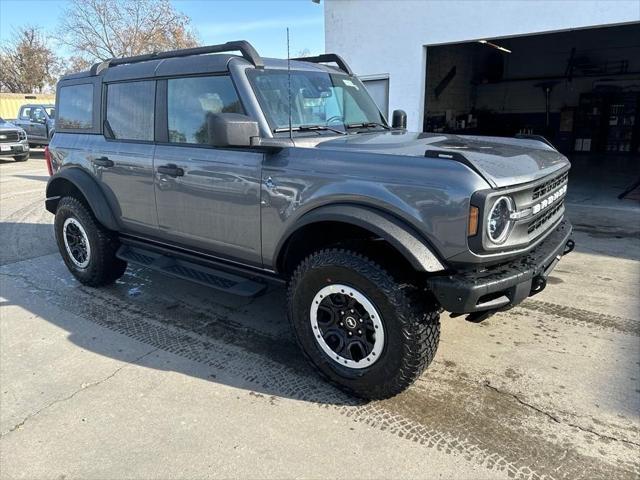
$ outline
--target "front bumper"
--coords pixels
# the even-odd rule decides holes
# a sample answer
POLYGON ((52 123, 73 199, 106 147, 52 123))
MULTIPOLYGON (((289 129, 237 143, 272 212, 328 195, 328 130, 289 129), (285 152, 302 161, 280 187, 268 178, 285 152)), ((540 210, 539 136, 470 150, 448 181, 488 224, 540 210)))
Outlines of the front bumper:
POLYGON ((27 142, 0 143, 0 155, 7 156, 23 154, 29 152, 29 146, 27 142))
POLYGON ((496 311, 510 308, 520 303, 526 298, 543 290, 546 285, 546 279, 561 257, 574 249, 574 243, 570 238, 572 226, 568 219, 564 219, 547 238, 525 256, 517 258, 509 263, 488 268, 483 271, 474 270, 462 271, 447 275, 430 277, 427 281, 428 287, 445 310, 455 314, 496 311))

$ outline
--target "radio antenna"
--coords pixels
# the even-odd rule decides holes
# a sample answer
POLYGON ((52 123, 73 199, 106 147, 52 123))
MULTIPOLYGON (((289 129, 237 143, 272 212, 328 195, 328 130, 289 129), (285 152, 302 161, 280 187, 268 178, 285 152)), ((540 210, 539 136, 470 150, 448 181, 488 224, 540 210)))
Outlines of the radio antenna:
POLYGON ((290 57, 289 27, 288 26, 286 30, 287 36, 287 64, 288 86, 288 101, 289 109, 288 113, 289 133, 290 139, 293 140, 292 131, 292 108, 291 101, 292 103, 291 80, 290 57))

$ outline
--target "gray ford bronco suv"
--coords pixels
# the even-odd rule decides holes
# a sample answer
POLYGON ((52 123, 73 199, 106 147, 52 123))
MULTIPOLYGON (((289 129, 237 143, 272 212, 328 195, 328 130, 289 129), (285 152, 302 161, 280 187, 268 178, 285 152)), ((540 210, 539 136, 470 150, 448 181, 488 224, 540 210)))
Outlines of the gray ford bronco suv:
POLYGON ((51 175, 46 190, 46 209, 55 214, 55 234, 64 263, 81 283, 95 287, 112 283, 133 263, 239 295, 256 296, 271 282, 287 283, 288 316, 302 351, 324 377, 354 395, 370 399, 390 397, 406 389, 434 359, 440 335, 439 315, 443 309, 477 322, 495 312, 509 309, 545 288, 547 276, 564 254, 574 249, 563 205, 570 165, 567 159, 541 138, 520 139, 406 132, 406 115, 396 110, 390 127, 359 80, 339 56, 331 54, 292 60, 263 59, 247 41, 112 60, 97 64, 88 71, 65 76, 57 85, 56 132, 45 155, 51 175))

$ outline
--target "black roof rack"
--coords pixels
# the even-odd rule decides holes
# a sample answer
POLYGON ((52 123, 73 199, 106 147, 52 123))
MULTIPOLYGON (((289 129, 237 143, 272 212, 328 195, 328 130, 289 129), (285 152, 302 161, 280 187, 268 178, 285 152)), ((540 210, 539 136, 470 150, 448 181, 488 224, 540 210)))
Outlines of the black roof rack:
POLYGON ((332 53, 322 54, 317 56, 309 57, 300 57, 291 59, 291 60, 311 62, 314 63, 336 63, 338 67, 350 76, 352 76, 353 72, 344 59, 340 56, 332 53))
POLYGON ((100 73, 111 66, 136 63, 151 60, 182 57, 215 53, 220 53, 234 51, 240 51, 243 57, 250 62, 257 68, 264 68, 264 63, 262 58, 251 44, 244 40, 239 41, 233 41, 222 44, 169 51, 148 54, 129 57, 117 58, 113 58, 93 65, 90 71, 91 75, 96 75, 100 73))

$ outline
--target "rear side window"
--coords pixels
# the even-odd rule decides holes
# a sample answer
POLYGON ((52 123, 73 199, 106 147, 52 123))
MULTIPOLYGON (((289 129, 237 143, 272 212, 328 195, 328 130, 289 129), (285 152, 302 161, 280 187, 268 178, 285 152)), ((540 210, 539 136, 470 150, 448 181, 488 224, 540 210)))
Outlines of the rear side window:
POLYGON ((221 113, 244 113, 242 106, 232 81, 229 76, 213 76, 209 77, 198 77, 175 79, 168 80, 167 89, 167 104, 169 141, 173 143, 206 144, 210 142, 208 135, 207 120, 210 115, 221 113))
POLYGON ((154 137, 155 81, 138 81, 124 83, 108 84, 107 89, 106 119, 115 139, 120 139, 146 141, 152 141, 154 137))
POLYGON ((58 99, 59 109, 57 123, 58 129, 90 129, 94 126, 92 125, 93 109, 93 90, 94 88, 92 84, 77 84, 79 85, 62 86, 58 92, 58 99))

